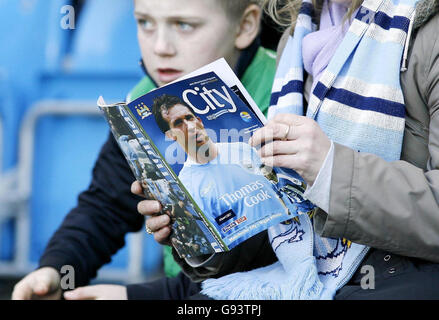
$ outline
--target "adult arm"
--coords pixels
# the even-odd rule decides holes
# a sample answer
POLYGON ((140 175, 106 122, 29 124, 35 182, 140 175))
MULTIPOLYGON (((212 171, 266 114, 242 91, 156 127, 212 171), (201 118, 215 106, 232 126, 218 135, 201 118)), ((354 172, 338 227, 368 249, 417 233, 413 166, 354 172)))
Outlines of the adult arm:
MULTIPOLYGON (((427 106, 430 120, 427 130, 428 134, 427 158, 425 167, 413 165, 414 152, 423 152, 412 147, 403 151, 403 161, 387 162, 371 154, 360 153, 335 143, 329 210, 327 214, 320 210, 316 217, 316 230, 326 237, 343 237, 355 242, 407 256, 439 262, 439 92, 439 42, 437 32, 439 25, 439 14, 433 19, 419 31, 409 61, 409 68, 407 76, 413 78, 412 82, 407 81, 405 93, 415 90, 410 96, 405 95, 407 102, 412 101, 417 90, 421 98, 415 108, 421 108, 423 102, 427 106), (415 85, 407 86, 414 81, 415 85)), ((422 134, 422 128, 417 132, 406 128, 405 143, 413 145, 414 137, 422 134)))
POLYGON ((104 284, 81 287, 64 293, 64 298, 68 300, 153 300, 180 300, 187 299, 199 293, 200 289, 200 285, 190 281, 191 280, 182 273, 179 273, 176 277, 170 278, 165 277, 145 283, 134 284, 130 284, 126 286, 118 285, 108 285, 104 284))
POLYGON ((127 285, 127 294, 128 300, 181 300, 188 299, 192 296, 198 294, 201 289, 199 284, 193 282, 181 272, 176 277, 170 278, 161 278, 147 283, 127 285))

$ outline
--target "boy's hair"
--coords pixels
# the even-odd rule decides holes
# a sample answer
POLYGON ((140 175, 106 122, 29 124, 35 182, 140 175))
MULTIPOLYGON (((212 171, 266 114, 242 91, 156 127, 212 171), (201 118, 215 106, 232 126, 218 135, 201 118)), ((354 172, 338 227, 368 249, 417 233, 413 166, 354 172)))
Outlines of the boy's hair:
POLYGON ((162 132, 165 133, 170 129, 169 124, 163 117, 162 112, 167 111, 173 107, 178 104, 182 105, 188 108, 189 111, 195 116, 194 112, 190 106, 179 98, 178 97, 166 94, 164 94, 154 99, 152 108, 152 112, 155 118, 157 124, 162 132))
POLYGON ((233 19, 239 19, 242 15, 247 7, 252 4, 261 5, 261 0, 215 0, 220 2, 228 16, 232 18, 233 19))

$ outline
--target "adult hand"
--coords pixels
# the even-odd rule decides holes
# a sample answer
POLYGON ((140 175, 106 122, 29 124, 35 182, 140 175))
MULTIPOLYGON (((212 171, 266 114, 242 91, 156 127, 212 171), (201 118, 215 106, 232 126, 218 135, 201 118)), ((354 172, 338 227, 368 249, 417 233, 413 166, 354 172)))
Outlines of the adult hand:
POLYGON ((273 167, 282 167, 292 169, 299 173, 308 185, 312 186, 325 159, 330 148, 331 142, 315 121, 307 117, 290 114, 278 114, 262 128, 256 131, 248 142, 254 147, 263 146, 257 151, 264 164, 273 167))
POLYGON ((49 267, 44 267, 30 273, 15 285, 12 294, 12 300, 60 300, 62 292, 60 286, 60 275, 56 269, 49 267))
MULTIPOLYGON (((158 243, 166 245, 170 244, 169 236, 171 235, 170 217, 166 214, 159 215, 162 208, 160 202, 155 200, 144 200, 139 202, 137 206, 138 212, 146 217, 147 217, 146 224, 147 230, 153 233, 154 238, 158 243)), ((135 194, 140 196, 144 196, 141 184, 136 180, 131 186, 131 192, 135 194)))
POLYGON ((127 300, 127 291, 125 286, 117 285, 93 285, 89 286, 81 287, 71 291, 66 291, 64 294, 64 298, 67 300, 127 300))

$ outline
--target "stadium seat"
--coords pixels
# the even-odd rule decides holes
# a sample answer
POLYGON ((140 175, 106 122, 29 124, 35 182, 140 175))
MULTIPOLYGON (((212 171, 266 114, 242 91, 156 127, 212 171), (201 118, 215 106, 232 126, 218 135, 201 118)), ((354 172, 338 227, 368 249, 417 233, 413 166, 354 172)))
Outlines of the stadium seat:
POLYGON ((0 114, 2 130, 0 157, 0 203, 3 219, 0 219, 0 274, 5 264, 12 267, 6 269, 15 272, 16 268, 13 264, 14 254, 16 221, 14 220, 15 212, 11 210, 11 197, 15 190, 10 190, 5 188, 14 186, 17 161, 18 139, 20 123, 27 109, 38 96, 37 82, 42 70, 51 65, 58 64, 66 48, 66 35, 59 26, 60 16, 60 7, 71 4, 71 0, 2 0, 0 4, 0 38, 2 49, 0 53, 0 114))
POLYGON ((134 1, 118 0, 88 0, 83 7, 80 18, 78 20, 78 25, 72 45, 71 68, 76 71, 97 71, 107 73, 130 73, 139 74, 138 62, 140 57, 136 34, 136 23, 134 17, 134 1))
POLYGON ((71 4, 71 0, 2 0, 0 4, 0 40, 2 44, 2 50, 0 50, 0 69, 3 75, 3 81, 7 81, 16 96, 20 97, 19 104, 13 106, 17 113, 22 113, 39 95, 37 83, 41 74, 45 70, 53 70, 60 67, 62 59, 66 53, 70 32, 61 28, 60 23, 62 16, 60 8, 71 4))
MULTIPOLYGON (((37 91, 40 98, 27 109, 26 118, 21 127, 20 146, 19 185, 20 194, 28 200, 27 206, 22 207, 17 229, 20 234, 17 238, 16 251, 21 264, 28 262, 28 269, 34 267, 49 239, 64 217, 76 203, 78 194, 89 185, 91 177, 91 168, 104 141, 108 134, 108 127, 96 106, 97 97, 102 94, 108 102, 121 101, 140 79, 142 74, 138 64, 140 56, 137 43, 132 1, 120 0, 86 0, 79 17, 65 57, 61 59, 61 67, 47 66, 38 78, 37 91)), ((145 232, 127 236, 127 246, 118 252, 110 263, 102 269, 97 280, 128 281, 140 281, 157 272, 161 264, 161 247, 150 237, 145 237, 145 232), (148 259, 143 259, 143 255, 148 255, 148 259)))
MULTIPOLYGON (((95 101, 100 94, 110 101, 121 101, 143 75, 138 65, 140 55, 137 43, 132 1, 120 0, 86 0, 76 21, 74 30, 64 30, 60 25, 63 14, 61 8, 74 2, 67 0, 35 0, 29 1, 5 0, 0 2, 0 40, 8 45, 10 50, 0 50, 0 126, 2 139, 0 152, 11 158, 0 162, 1 167, 14 169, 17 157, 15 152, 8 149, 17 149, 18 133, 20 129, 18 178, 11 175, 3 185, 12 188, 9 193, 17 194, 13 218, 7 221, 8 215, 0 213, 0 260, 4 258, 9 261, 0 261, 0 274, 20 276, 32 270, 54 230, 58 227, 66 213, 76 204, 78 194, 89 185, 91 177, 91 169, 101 146, 108 134, 108 126, 98 112, 95 101), (5 138, 5 132, 13 137, 5 138), (17 71, 16 65, 23 67, 17 71), (9 32, 16 27, 16 32, 9 32)), ((155 273, 161 265, 161 248, 153 239, 142 232, 127 236, 127 244, 99 274, 98 280, 129 281, 139 281, 155 273)), ((0 203, 2 189, 0 183, 0 203)))
MULTIPOLYGON (((94 104, 71 100, 48 100, 40 102, 29 111, 23 124, 23 128, 20 140, 19 193, 22 197, 30 199, 27 209, 29 213, 28 220, 30 232, 27 242, 18 245, 25 261, 25 252, 29 252, 31 265, 36 264, 44 249, 50 237, 61 222, 65 214, 69 212, 76 204, 78 194, 87 187, 90 182, 92 167, 102 146, 108 135, 108 125, 94 104), (26 243, 31 244, 27 249, 26 243)), ((108 280, 124 282, 129 281, 140 281, 157 272, 161 264, 161 249, 151 236, 147 238, 144 230, 138 234, 127 235, 127 245, 114 256, 111 263, 104 267, 99 274, 99 281, 108 280), (149 255, 147 259, 141 258, 145 254, 149 255)))
POLYGON ((19 117, 20 117, 19 106, 15 107, 15 103, 20 99, 14 95, 11 84, 6 76, 6 72, 1 73, 0 69, 0 174, 12 169, 16 162, 16 149, 17 147, 16 142, 17 138, 19 117))
POLYGON ((23 210, 28 210, 30 233, 28 237, 28 242, 23 243, 21 252, 23 260, 27 260, 26 250, 29 254, 31 263, 36 263, 41 255, 49 239, 64 217, 76 203, 77 196, 90 182, 90 175, 93 163, 108 133, 107 125, 95 106, 89 103, 81 103, 77 101, 54 101, 47 100, 39 102, 30 109, 24 120, 20 138, 19 192, 23 197, 29 199, 28 207, 23 210))
POLYGON ((17 113, 13 111, 13 104, 12 91, 8 85, 8 82, 2 77, 0 72, 0 261, 10 261, 13 257, 13 228, 14 202, 8 194, 13 187, 16 179, 14 167, 13 169, 15 159, 14 155, 15 149, 13 132, 18 132, 18 129, 13 126, 17 124, 17 113))

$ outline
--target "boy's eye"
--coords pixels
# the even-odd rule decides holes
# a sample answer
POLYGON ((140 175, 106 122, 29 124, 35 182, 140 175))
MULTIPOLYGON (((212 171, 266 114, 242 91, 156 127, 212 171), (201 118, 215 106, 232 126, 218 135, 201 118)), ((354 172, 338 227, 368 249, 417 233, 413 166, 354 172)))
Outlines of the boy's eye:
POLYGON ((191 31, 194 29, 194 26, 188 23, 184 22, 177 22, 176 24, 179 30, 186 32, 191 31))
POLYGON ((147 30, 151 30, 153 29, 153 25, 151 21, 144 19, 138 19, 138 23, 142 29, 147 30))

